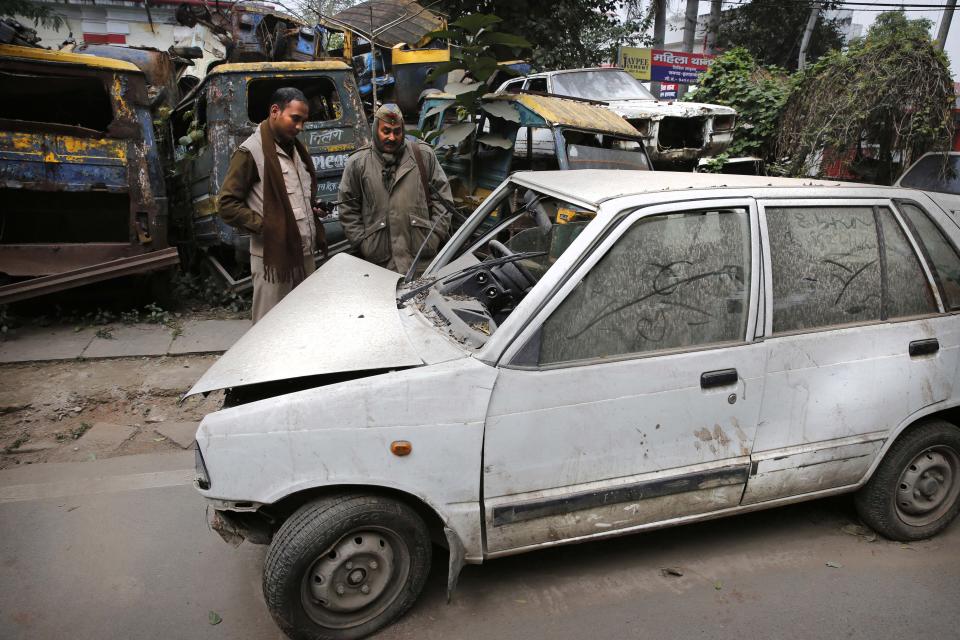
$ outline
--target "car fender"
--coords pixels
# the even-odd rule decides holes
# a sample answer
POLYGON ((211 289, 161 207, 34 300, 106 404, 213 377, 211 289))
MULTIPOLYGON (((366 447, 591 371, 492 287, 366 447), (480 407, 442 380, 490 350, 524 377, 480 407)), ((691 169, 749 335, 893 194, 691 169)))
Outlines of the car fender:
POLYGON ((199 492, 212 501, 272 504, 303 490, 342 486, 366 486, 390 489, 415 496, 433 509, 461 540, 467 561, 479 561, 482 557, 479 502, 484 421, 497 370, 469 356, 434 365, 412 368, 270 398, 211 414, 201 423, 196 439, 210 478, 210 487, 199 492), (395 441, 406 441, 412 446, 409 455, 395 455, 390 448, 395 441))

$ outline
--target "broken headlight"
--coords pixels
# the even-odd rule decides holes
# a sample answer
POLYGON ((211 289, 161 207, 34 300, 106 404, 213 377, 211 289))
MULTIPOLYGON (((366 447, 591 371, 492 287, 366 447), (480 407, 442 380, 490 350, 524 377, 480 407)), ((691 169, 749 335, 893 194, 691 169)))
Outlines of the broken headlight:
POLYGON ((210 479, 198 444, 195 449, 195 483, 198 488, 204 490, 208 490, 211 485, 210 479))

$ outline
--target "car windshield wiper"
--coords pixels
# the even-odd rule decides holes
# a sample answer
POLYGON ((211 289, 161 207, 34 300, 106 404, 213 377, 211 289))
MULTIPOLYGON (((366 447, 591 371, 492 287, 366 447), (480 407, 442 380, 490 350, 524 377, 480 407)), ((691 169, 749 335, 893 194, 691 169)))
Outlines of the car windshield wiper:
POLYGON ((397 302, 398 308, 402 308, 407 301, 438 284, 445 284, 469 274, 482 269, 501 265, 520 260, 547 255, 548 251, 532 251, 528 252, 522 252, 485 261, 478 264, 467 267, 442 278, 438 278, 430 282, 416 287, 398 297, 397 302))

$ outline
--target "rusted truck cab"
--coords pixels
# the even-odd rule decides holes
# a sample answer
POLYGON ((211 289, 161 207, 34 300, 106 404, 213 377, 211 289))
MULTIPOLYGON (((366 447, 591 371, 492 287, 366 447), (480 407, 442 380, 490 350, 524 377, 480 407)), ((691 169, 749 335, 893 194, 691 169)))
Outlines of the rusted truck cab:
MULTIPOLYGON (((279 87, 292 86, 304 91, 310 105, 310 118, 299 137, 310 151, 318 178, 317 199, 332 203, 336 201, 341 175, 348 156, 355 149, 369 142, 370 135, 350 67, 342 61, 317 61, 313 62, 272 62, 223 64, 213 68, 199 85, 180 102, 171 119, 172 137, 176 144, 172 194, 175 201, 173 208, 178 239, 203 249, 232 278, 242 277, 248 264, 249 234, 226 225, 218 215, 217 197, 234 151, 269 114, 269 98, 279 87)), ((323 219, 328 242, 332 244, 344 239, 336 214, 323 219)))
POLYGON ((167 243, 167 200, 143 73, 135 65, 118 60, 0 44, 0 146, 0 304, 117 276, 165 268, 178 263, 177 251, 167 243))

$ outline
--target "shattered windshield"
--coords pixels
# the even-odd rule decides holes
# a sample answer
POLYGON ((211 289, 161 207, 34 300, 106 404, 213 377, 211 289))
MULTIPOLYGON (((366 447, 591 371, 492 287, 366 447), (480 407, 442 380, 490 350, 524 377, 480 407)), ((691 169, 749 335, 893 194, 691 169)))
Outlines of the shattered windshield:
POLYGON ((479 348, 543 277, 595 216, 595 212, 546 194, 522 187, 514 187, 492 202, 485 203, 465 225, 470 231, 459 237, 460 248, 445 265, 431 270, 431 275, 400 292, 398 302, 401 306, 410 301, 436 326, 467 346, 479 348))
POLYGON ((625 71, 619 70, 594 70, 578 72, 563 73, 553 76, 553 94, 562 95, 602 101, 636 99, 655 100, 652 94, 637 80, 625 71))

